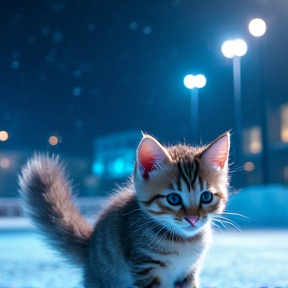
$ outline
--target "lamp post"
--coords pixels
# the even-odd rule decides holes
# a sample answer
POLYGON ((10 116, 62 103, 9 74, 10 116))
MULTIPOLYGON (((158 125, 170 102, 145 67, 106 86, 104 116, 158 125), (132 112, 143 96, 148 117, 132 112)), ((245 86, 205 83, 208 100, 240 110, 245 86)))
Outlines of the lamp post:
POLYGON ((191 90, 191 124, 192 138, 194 142, 198 141, 199 135, 199 88, 203 88, 206 84, 206 79, 204 75, 200 74, 196 75, 196 76, 190 74, 186 76, 185 75, 184 82, 185 87, 191 90))
POLYGON ((247 50, 247 45, 245 41, 241 39, 236 39, 236 40, 224 42, 221 48, 223 55, 227 58, 233 58, 233 69, 234 91, 234 104, 235 126, 235 139, 239 146, 238 151, 238 158, 235 162, 239 164, 239 160, 242 160, 242 155, 243 151, 242 146, 243 146, 242 135, 242 116, 241 93, 241 63, 240 58, 246 54, 247 50))
POLYGON ((259 18, 251 20, 248 27, 250 33, 255 37, 259 38, 259 44, 258 42, 259 48, 260 61, 259 65, 260 73, 260 85, 259 90, 261 98, 260 104, 261 128, 262 155, 262 174, 263 184, 270 184, 270 173, 269 166, 270 159, 269 155, 268 132, 267 116, 268 106, 268 101, 266 93, 265 84, 265 80, 264 57, 264 45, 262 36, 266 33, 266 25, 265 21, 259 18))

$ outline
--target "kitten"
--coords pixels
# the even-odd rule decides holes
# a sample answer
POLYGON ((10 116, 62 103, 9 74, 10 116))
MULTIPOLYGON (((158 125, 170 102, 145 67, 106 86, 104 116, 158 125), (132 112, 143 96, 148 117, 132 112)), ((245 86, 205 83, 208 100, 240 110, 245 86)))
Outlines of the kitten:
POLYGON ((135 165, 131 183, 121 189, 108 200, 94 227, 90 226, 72 203, 71 188, 63 167, 58 158, 41 155, 34 156, 22 170, 22 174, 19 178, 21 195, 24 202, 24 208, 34 223, 46 237, 49 242, 69 260, 83 268, 84 287, 89 288, 126 288, 134 286, 141 288, 155 287, 162 288, 185 287, 198 287, 198 275, 201 261, 211 239, 211 230, 210 223, 211 213, 220 213, 224 210, 228 196, 228 160, 230 141, 230 133, 225 133, 207 146, 194 148, 186 145, 177 145, 169 147, 164 147, 150 135, 144 135, 137 149, 135 165))

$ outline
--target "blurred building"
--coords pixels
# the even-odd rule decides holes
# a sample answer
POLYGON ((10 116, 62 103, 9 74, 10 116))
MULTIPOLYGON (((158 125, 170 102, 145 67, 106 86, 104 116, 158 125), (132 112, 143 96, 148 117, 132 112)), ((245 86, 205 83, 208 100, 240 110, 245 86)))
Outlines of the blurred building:
POLYGON ((271 179, 275 183, 280 183, 288 185, 288 94, 286 102, 276 105, 272 107, 268 129, 270 135, 269 140, 270 138, 270 171, 271 179))
MULTIPOLYGON (((19 187, 18 182, 18 176, 21 171, 21 167, 26 163, 28 159, 32 157, 35 151, 29 150, 25 150, 2 150, 0 153, 0 197, 18 197, 18 191, 19 187)), ((91 161, 88 157, 72 155, 68 154, 60 154, 60 159, 65 163, 67 167, 67 171, 73 180, 73 182, 75 185, 75 192, 80 194, 82 196, 92 196, 95 194, 95 190, 97 186, 97 180, 91 173, 91 161)))
MULTIPOLYGON (((250 114, 250 116, 244 120, 243 139, 243 158, 241 162, 244 163, 244 170, 232 175, 233 186, 240 188, 250 185, 263 184, 263 178, 267 176, 263 170, 263 160, 268 158, 268 164, 269 182, 272 183, 288 184, 288 101, 278 105, 274 105, 272 109, 268 111, 267 118, 269 124, 267 128, 268 143, 267 144, 268 149, 266 157, 263 158, 263 147, 261 134, 262 132, 261 120, 258 113, 250 114)), ((111 134, 96 139, 94 145, 94 152, 95 154, 93 166, 93 174, 99 181, 99 189, 97 189, 97 195, 105 195, 115 186, 115 182, 123 181, 130 176, 133 171, 136 150, 141 137, 140 131, 128 131, 126 132, 111 134)))
POLYGON ((132 130, 111 134, 96 138, 94 144, 94 161, 92 167, 93 175, 99 180, 96 192, 98 196, 104 196, 111 193, 115 189, 117 184, 126 181, 133 171, 136 150, 142 136, 139 130, 132 130))
POLYGON ((101 178, 105 181, 107 181, 124 178, 131 175, 134 167, 135 155, 137 147, 141 139, 141 135, 140 131, 136 130, 136 131, 135 130, 112 134, 105 136, 97 138, 95 141, 94 149, 95 155, 93 166, 93 174, 101 178))
POLYGON ((281 95, 281 93, 277 94, 277 89, 273 93, 269 93, 268 95, 266 111, 266 119, 261 119, 260 115, 261 105, 261 95, 258 97, 250 97, 254 100, 249 99, 249 96, 243 99, 244 112, 243 147, 243 151, 244 169, 249 173, 245 173, 244 182, 242 186, 264 183, 280 183, 288 186, 288 96, 281 95), (249 105, 249 102, 252 107, 254 106, 254 111, 245 114, 245 105, 249 105), (266 142, 264 144, 265 139, 262 138, 263 129, 266 129, 266 142), (255 102, 255 104, 251 104, 251 100, 255 102), (266 149, 262 149, 266 145, 266 149))

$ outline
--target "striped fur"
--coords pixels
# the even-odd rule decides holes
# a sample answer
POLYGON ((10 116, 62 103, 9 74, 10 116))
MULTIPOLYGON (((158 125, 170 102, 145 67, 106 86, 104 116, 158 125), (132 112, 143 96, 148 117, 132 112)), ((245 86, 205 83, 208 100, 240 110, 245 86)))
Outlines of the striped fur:
MULTIPOLYGON (((195 148, 183 145, 164 147, 152 137, 145 135, 138 148, 132 182, 121 189, 108 200, 94 227, 90 226, 71 203, 71 187, 59 159, 37 154, 23 169, 20 178, 20 192, 23 199, 25 209, 34 223, 42 232, 51 244, 63 254, 66 258, 83 267, 83 280, 86 288, 127 288, 133 286, 151 288, 197 287, 200 264, 211 238, 209 213, 221 213, 227 201, 227 189, 228 181, 223 159, 216 159, 223 166, 211 165, 207 161, 215 149, 215 145, 211 146, 195 148), (178 207, 169 204, 167 196, 172 193, 179 195, 183 201, 178 207), (201 193, 208 190, 214 195, 213 202, 201 205, 201 193), (197 218, 197 222, 189 222, 189 220, 197 218)), ((229 134, 222 135, 229 141, 229 134)), ((223 146, 223 138, 218 141, 223 146)), ((226 153, 228 158, 229 143, 226 153)))

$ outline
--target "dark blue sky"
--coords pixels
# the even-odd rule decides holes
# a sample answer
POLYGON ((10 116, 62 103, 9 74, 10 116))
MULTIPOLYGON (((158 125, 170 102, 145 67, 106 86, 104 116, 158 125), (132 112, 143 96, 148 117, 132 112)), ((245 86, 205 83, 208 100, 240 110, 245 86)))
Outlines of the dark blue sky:
POLYGON ((54 150, 88 155, 92 153, 92 140, 98 136, 131 129, 137 129, 150 133, 166 143, 190 140, 190 92, 183 86, 183 77, 189 73, 204 73, 207 79, 207 86, 200 91, 200 128, 203 142, 207 143, 220 134, 234 126, 233 103, 232 61, 221 55, 221 45, 226 39, 241 37, 247 41, 248 53, 243 58, 242 64, 243 82, 244 116, 257 112, 256 81, 258 73, 257 42, 248 32, 248 23, 255 17, 262 17, 267 23, 268 29, 265 35, 265 57, 267 73, 267 91, 281 102, 284 97, 288 98, 288 70, 287 52, 288 2, 283 0, 264 1, 208 0, 195 1, 189 0, 91 1, 64 0, 14 1, 3 0, 0 4, 0 130, 8 130, 10 137, 8 142, 0 142, 2 149, 20 149, 43 150, 48 149, 48 137, 56 132, 64 140, 54 150), (272 91, 278 91, 276 96, 272 91))

